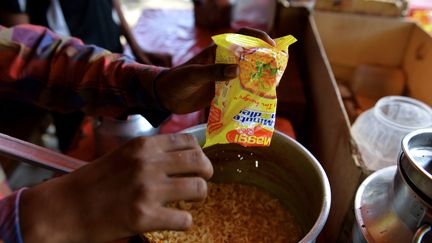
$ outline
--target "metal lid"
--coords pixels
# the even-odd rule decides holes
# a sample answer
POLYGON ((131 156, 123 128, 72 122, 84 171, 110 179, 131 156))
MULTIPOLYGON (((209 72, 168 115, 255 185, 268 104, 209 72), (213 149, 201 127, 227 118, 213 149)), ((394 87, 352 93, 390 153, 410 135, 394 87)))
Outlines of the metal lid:
POLYGON ((415 187, 418 189, 430 199, 432 199, 432 129, 420 129, 422 130, 417 130, 406 135, 402 141, 402 153, 400 161, 400 165, 405 174, 415 187))

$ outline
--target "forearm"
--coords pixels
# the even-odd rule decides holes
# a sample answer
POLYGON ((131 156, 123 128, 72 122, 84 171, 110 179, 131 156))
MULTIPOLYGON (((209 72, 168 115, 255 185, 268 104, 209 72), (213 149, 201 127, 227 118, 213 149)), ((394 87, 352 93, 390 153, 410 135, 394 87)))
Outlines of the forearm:
POLYGON ((0 97, 18 99, 35 104, 48 109, 64 112, 82 110, 91 115, 119 116, 132 111, 146 115, 160 112, 153 90, 152 82, 162 69, 157 67, 139 64, 120 54, 113 54, 95 46, 85 46, 80 40, 73 38, 62 39, 45 28, 26 25, 8 29, 0 28, 0 97))
POLYGON ((86 216, 80 213, 79 207, 83 206, 76 197, 72 196, 77 194, 76 188, 72 186, 73 184, 67 182, 68 178, 60 177, 48 181, 27 190, 22 194, 19 207, 20 211, 20 226, 23 242, 43 242, 47 243, 54 242, 87 242, 83 238, 87 234, 81 224, 86 220, 86 216))

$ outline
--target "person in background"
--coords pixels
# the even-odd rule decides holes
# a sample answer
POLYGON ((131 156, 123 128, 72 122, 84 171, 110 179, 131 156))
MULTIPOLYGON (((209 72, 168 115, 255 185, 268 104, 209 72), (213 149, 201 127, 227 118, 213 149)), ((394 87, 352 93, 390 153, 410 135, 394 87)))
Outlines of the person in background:
MULTIPOLYGON (((172 134, 134 139, 112 152, 67 175, 55 178, 28 189, 23 188, 0 201, 0 238, 7 243, 26 242, 105 242, 128 237, 139 233, 157 230, 185 230, 191 226, 192 218, 188 212, 164 207, 167 202, 182 200, 203 200, 207 192, 206 180, 212 176, 213 170, 212 165, 192 136, 187 134, 172 134)), ((86 46, 77 38, 62 38, 41 26, 21 25, 10 29, 0 27, 0 97, 25 101, 52 110, 64 112, 82 110, 88 114, 116 117, 126 114, 140 113, 154 125, 158 125, 171 113, 186 113, 207 107, 214 95, 214 81, 230 80, 238 75, 238 66, 234 64, 214 64, 215 47, 212 45, 183 65, 170 69, 139 64, 125 56, 111 53, 96 46, 86 46)), ((261 38, 271 44, 275 44, 266 33, 246 28, 241 33, 261 38)))
MULTIPOLYGON (((66 0, 2 0, 0 3, 0 15, 4 26, 13 26, 21 24, 32 24, 46 26, 56 33, 63 36, 72 36, 80 38, 86 44, 93 44, 116 53, 123 53, 123 47, 120 41, 120 37, 124 36, 127 41, 136 60, 141 63, 167 67, 171 66, 171 55, 163 53, 153 53, 145 51, 140 47, 127 22, 122 12, 120 0, 76 0, 72 1, 66 0)), ((84 115, 80 112, 75 112, 68 114, 61 114, 52 112, 57 135, 59 142, 59 147, 61 151, 66 151, 69 147, 72 140, 81 124, 84 115)))
POLYGON ((45 26, 49 28, 54 32, 62 36, 71 36, 79 38, 86 44, 93 44, 116 53, 123 53, 123 47, 120 41, 120 37, 124 36, 131 48, 136 60, 141 63, 167 67, 171 66, 171 58, 169 54, 161 53, 152 53, 144 50, 140 47, 125 18, 122 10, 120 0, 77 0, 73 1, 61 0, 3 0, 0 4, 0 11, 4 26, 12 26, 22 24, 32 24, 45 26))

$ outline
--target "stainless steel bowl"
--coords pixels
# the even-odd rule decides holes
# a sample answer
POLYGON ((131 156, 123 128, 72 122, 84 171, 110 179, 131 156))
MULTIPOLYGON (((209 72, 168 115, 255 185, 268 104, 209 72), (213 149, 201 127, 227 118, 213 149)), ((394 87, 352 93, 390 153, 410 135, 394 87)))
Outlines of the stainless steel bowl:
MULTIPOLYGON (((303 232, 303 237, 299 242, 314 242, 323 228, 329 214, 331 195, 328 179, 322 167, 312 154, 296 141, 285 135, 276 131, 273 136, 271 146, 263 148, 256 147, 248 148, 233 144, 212 146, 204 149, 205 153, 209 157, 213 164, 215 172, 212 181, 217 182, 233 182, 253 185, 263 189, 279 199, 282 203, 295 217, 303 232)), ((182 131, 193 134, 202 147, 205 141, 205 124, 182 131)))
POLYGON ((353 230, 353 243, 374 242, 432 242, 432 155, 432 129, 422 129, 410 133, 403 138, 402 143, 402 151, 399 157, 398 166, 387 167, 374 173, 364 180, 357 190, 354 206, 356 221, 353 230))

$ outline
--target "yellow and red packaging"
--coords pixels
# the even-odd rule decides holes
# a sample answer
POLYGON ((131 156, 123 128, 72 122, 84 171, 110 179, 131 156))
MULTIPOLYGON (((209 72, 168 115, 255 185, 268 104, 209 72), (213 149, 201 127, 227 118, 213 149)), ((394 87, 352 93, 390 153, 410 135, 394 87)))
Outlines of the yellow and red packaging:
POLYGON ((297 41, 292 35, 275 39, 276 46, 273 46, 262 40, 254 37, 231 33, 212 36, 213 40, 217 46, 215 63, 238 64, 240 71, 238 78, 225 82, 216 82, 215 96, 212 101, 207 126, 205 147, 217 144, 235 143, 246 147, 253 146, 270 146, 275 124, 277 99, 276 94, 276 88, 285 70, 288 60, 288 46, 297 41))

